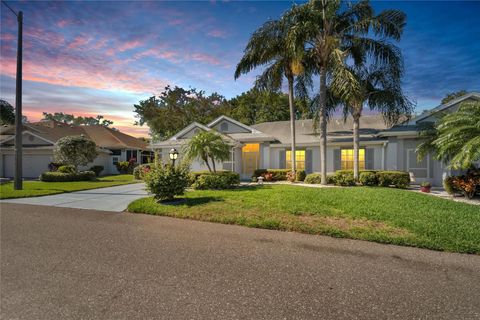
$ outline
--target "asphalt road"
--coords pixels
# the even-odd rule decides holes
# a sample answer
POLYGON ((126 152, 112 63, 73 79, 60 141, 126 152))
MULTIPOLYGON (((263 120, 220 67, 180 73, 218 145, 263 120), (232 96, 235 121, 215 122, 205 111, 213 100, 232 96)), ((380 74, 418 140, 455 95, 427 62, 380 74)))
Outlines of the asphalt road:
POLYGON ((313 236, 144 215, 1 203, 1 319, 480 319, 480 256, 454 254, 318 236, 313 236))

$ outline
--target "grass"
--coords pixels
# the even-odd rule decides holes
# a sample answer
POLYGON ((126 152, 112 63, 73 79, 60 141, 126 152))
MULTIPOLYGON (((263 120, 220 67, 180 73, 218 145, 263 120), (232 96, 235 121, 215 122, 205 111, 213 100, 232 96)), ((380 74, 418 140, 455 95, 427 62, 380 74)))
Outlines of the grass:
POLYGON ((134 201, 127 207, 130 212, 160 215, 260 228, 291 231, 367 240, 376 242, 419 247, 445 251, 480 254, 480 206, 461 203, 400 189, 365 187, 339 188, 306 188, 294 186, 257 186, 219 191, 190 191, 185 194, 185 203, 175 205, 159 204, 152 198, 145 198, 134 201))
POLYGON ((14 190, 12 182, 0 185, 0 199, 31 197, 55 194, 84 190, 99 188, 122 185, 139 182, 133 179, 133 175, 118 175, 106 176, 98 178, 97 181, 87 181, 65 182, 52 182, 30 181, 23 181, 23 190, 14 190))

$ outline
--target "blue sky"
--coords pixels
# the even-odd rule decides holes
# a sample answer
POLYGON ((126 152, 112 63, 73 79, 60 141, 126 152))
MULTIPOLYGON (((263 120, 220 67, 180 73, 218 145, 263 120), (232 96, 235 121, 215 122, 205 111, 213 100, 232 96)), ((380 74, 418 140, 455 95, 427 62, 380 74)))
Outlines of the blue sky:
MULTIPOLYGON (((138 1, 134 2, 52 2, 8 1, 13 8, 23 10, 25 15, 24 37, 24 111, 31 120, 40 120, 42 111, 74 113, 78 115, 91 115, 102 114, 114 120, 116 127, 136 135, 144 135, 148 129, 133 126, 133 104, 161 91, 168 84, 201 89, 210 92, 216 91, 230 98, 251 88, 256 72, 234 81, 233 72, 250 34, 268 18, 277 18, 291 5, 291 1, 265 2, 256 1, 244 2, 231 1, 159 2, 138 1)), ((417 103, 417 111, 435 106, 446 93, 461 89, 480 91, 480 24, 478 20, 480 2, 438 1, 384 1, 372 3, 377 11, 392 8, 403 10, 408 16, 406 31, 399 45, 404 55, 406 68, 403 88, 417 103)), ((0 89, 2 98, 14 103, 14 89, 16 34, 16 22, 12 14, 2 5, 1 12, 1 56, 0 89)))

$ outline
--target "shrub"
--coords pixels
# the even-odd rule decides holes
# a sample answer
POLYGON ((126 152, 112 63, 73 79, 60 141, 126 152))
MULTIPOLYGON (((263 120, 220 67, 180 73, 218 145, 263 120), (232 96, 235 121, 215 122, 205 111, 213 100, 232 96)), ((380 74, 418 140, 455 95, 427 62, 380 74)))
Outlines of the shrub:
POLYGON ((408 172, 398 171, 379 171, 376 173, 378 180, 379 186, 386 187, 393 186, 399 188, 406 188, 409 186, 410 182, 410 176, 408 172))
POLYGON ((170 165, 162 166, 153 167, 149 174, 145 175, 145 183, 148 191, 153 194, 155 199, 162 201, 163 200, 171 201, 176 196, 184 194, 185 190, 189 184, 189 178, 188 169, 185 167, 174 167, 170 165))
POLYGON ((133 171, 136 166, 138 166, 138 165, 135 158, 132 158, 128 161, 122 161, 117 163, 116 166, 117 169, 120 173, 125 174, 133 174, 133 171))
POLYGON ((216 173, 206 172, 194 172, 190 174, 190 180, 193 188, 201 190, 214 189, 226 189, 234 187, 240 183, 240 177, 238 173, 230 171, 220 171, 216 173))
POLYGON ((144 180, 147 173, 148 174, 151 170, 152 168, 150 164, 143 164, 136 166, 133 170, 133 174, 135 179, 140 180, 144 180))
POLYGON ((100 165, 95 165, 89 168, 91 169, 88 170, 95 172, 96 176, 98 177, 100 174, 104 169, 104 167, 100 165))
POLYGON ((306 173, 305 170, 297 170, 296 173, 296 180, 299 181, 304 181, 306 177, 306 173))
POLYGON ((346 172, 336 172, 336 173, 334 177, 334 184, 340 186, 353 186, 356 184, 353 175, 353 171, 352 173, 346 172))
POLYGON ((76 172, 75 167, 71 165, 63 165, 59 167, 58 166, 57 172, 64 173, 72 173, 76 172))
POLYGON ((378 180, 377 176, 374 172, 366 171, 364 172, 360 172, 359 179, 360 183, 365 186, 377 186, 378 184, 378 180))
POLYGON ((52 172, 56 172, 61 165, 62 167, 62 164, 61 163, 51 162, 48 165, 49 171, 52 172))
POLYGON ((469 199, 472 199, 475 194, 480 186, 480 176, 478 175, 468 174, 465 176, 461 176, 453 177, 452 183, 463 195, 469 199))
MULTIPOLYGON (((253 176, 256 177, 263 176, 267 182, 268 181, 285 181, 287 180, 287 174, 292 171, 290 170, 292 169, 257 169, 256 171, 255 169, 253 176), (269 180, 269 178, 267 175, 271 174, 271 179, 269 180)), ((297 172, 299 171, 301 170, 297 170, 297 172)))
POLYGON ((296 178, 296 174, 291 171, 288 171, 286 177, 287 177, 287 181, 291 182, 295 182, 296 178))
POLYGON ((269 171, 266 169, 256 169, 254 172, 253 176, 251 177, 259 178, 257 177, 263 176, 265 176, 263 175, 269 171))
POLYGON ((320 184, 321 182, 321 175, 317 173, 312 173, 305 176, 304 182, 310 184, 320 184))
POLYGON ((455 177, 453 176, 448 176, 450 177, 446 177, 443 182, 443 186, 446 192, 451 195, 459 193, 461 193, 461 190, 457 188, 455 184, 454 183, 455 177))
POLYGON ((84 181, 92 181, 96 179, 95 172, 91 171, 84 171, 82 172, 65 173, 59 172, 45 172, 40 175, 39 180, 46 182, 61 182, 84 181))

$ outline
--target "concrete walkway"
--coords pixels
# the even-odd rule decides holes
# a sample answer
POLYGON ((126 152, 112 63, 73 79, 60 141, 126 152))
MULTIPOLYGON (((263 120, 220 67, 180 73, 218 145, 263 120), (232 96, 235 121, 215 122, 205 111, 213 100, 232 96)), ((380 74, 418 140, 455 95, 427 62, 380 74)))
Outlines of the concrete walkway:
POLYGON ((15 199, 8 199, 0 201, 0 203, 11 203, 63 207, 67 208, 88 209, 106 211, 111 211, 120 212, 125 210, 130 202, 143 197, 148 196, 143 183, 133 184, 111 187, 87 190, 46 196, 15 199))

